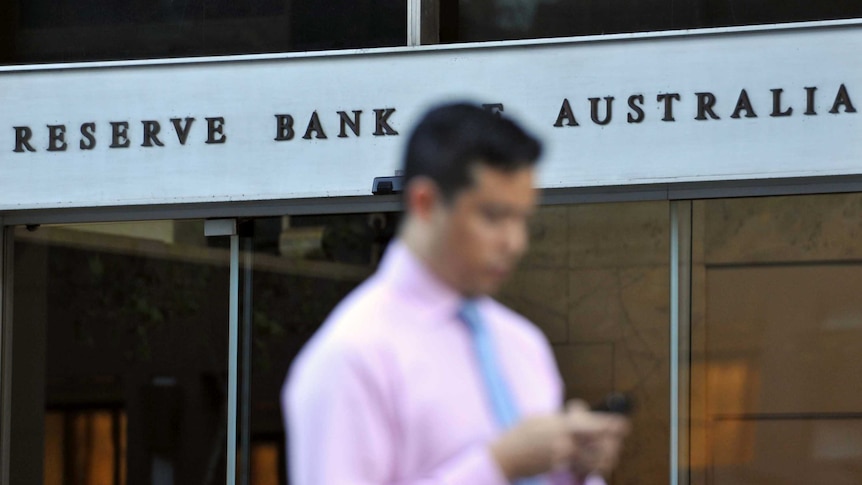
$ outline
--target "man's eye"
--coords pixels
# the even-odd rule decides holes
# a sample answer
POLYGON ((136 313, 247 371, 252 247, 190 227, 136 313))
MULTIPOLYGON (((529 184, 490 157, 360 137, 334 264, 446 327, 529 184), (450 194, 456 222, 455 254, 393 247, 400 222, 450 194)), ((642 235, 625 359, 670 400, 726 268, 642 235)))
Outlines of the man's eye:
POLYGON ((483 217, 489 222, 495 223, 503 221, 506 217, 506 212, 502 210, 495 208, 486 208, 482 210, 483 217))

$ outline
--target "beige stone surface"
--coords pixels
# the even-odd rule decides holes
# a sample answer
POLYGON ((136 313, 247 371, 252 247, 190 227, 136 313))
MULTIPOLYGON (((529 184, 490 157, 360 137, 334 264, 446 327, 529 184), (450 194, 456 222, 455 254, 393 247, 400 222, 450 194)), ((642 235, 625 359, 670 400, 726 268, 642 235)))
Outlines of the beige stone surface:
POLYGON ((632 417, 632 432, 627 441, 619 468, 611 480, 611 484, 666 483, 668 478, 669 442, 669 408, 668 401, 669 389, 667 359, 659 356, 649 356, 636 349, 629 349, 630 342, 622 338, 618 343, 607 342, 601 343, 559 345, 554 347, 567 388, 567 397, 583 399, 592 404, 597 402, 610 391, 625 391, 633 397, 637 408, 632 417))
POLYGON ((581 269, 569 271, 569 309, 568 313, 569 335, 572 342, 616 341, 621 335, 621 322, 628 319, 621 301, 621 283, 619 271, 606 269, 581 269))
POLYGON ((568 339, 568 271, 564 269, 538 269, 526 268, 518 271, 502 290, 499 296, 500 301, 529 319, 543 331, 551 343, 566 343, 568 339))
POLYGON ((568 222, 570 247, 568 264, 570 268, 599 267, 623 267, 654 264, 667 266, 669 258, 669 203, 659 202, 591 204, 570 206, 568 222))
POLYGON ((569 206, 543 206, 538 209, 530 224, 530 247, 522 262, 521 267, 526 268, 538 268, 561 269, 566 267, 568 260, 569 246, 567 242, 569 233, 568 222, 569 206))
POLYGON ((695 202, 701 207, 702 219, 695 219, 695 224, 703 224, 703 252, 707 264, 819 261, 855 259, 862 258, 862 245, 858 244, 862 236, 862 193, 731 199, 720 199, 695 202))
POLYGON ((669 445, 669 270, 667 266, 622 266, 615 268, 576 269, 569 272, 569 345, 555 348, 572 396, 582 396, 594 402, 612 390, 627 392, 635 399, 636 411, 632 417, 633 431, 627 442, 621 465, 610 483, 619 484, 666 483, 668 479, 669 445), (607 349, 612 349, 612 357, 607 357, 607 349), (583 354, 578 356, 568 355, 575 352, 583 354))
POLYGON ((544 331, 553 346, 569 398, 578 397, 595 404, 611 391, 626 391, 636 400, 636 413, 632 416, 633 430, 627 442, 622 464, 611 480, 611 484, 667 483, 669 456, 669 340, 669 207, 667 202, 597 204, 541 207, 531 227, 532 247, 519 269, 500 294, 500 300, 533 321, 544 331))
POLYGON ((667 407, 666 401, 664 405, 665 413, 661 416, 655 416, 643 410, 647 408, 659 409, 662 404, 642 401, 638 401, 639 409, 632 417, 632 432, 626 441, 618 467, 609 483, 613 485, 629 485, 662 484, 669 483, 669 427, 667 407))
POLYGON ((601 342, 597 343, 584 343, 557 345, 553 347, 561 374, 566 386, 566 399, 582 399, 589 403, 595 403, 614 389, 614 344, 610 342, 601 342))
POLYGON ((569 342, 578 342, 604 340, 635 339, 642 341, 651 352, 667 345, 669 310, 669 269, 665 266, 644 266, 613 269, 591 269, 573 270, 569 272, 569 342))

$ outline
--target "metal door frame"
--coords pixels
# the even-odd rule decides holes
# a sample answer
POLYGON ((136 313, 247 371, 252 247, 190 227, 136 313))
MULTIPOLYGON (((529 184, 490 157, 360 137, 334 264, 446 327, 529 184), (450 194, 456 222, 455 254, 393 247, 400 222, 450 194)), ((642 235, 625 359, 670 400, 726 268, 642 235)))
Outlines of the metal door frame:
POLYGON ((4 220, 0 216, 0 484, 5 485, 9 482, 11 432, 11 359, 12 341, 11 322, 12 253, 12 228, 4 225, 4 220))

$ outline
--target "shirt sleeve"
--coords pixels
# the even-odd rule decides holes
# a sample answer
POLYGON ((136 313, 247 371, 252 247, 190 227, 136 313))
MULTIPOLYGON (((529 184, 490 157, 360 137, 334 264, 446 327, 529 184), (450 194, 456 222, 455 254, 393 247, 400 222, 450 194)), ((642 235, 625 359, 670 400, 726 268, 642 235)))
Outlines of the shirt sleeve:
POLYGON ((422 477, 398 478, 398 451, 396 414, 386 388, 384 368, 370 364, 359 355, 340 349, 319 349, 292 372, 281 399, 288 437, 288 457, 290 481, 294 485, 509 485, 487 447, 481 444, 464 449, 422 477))

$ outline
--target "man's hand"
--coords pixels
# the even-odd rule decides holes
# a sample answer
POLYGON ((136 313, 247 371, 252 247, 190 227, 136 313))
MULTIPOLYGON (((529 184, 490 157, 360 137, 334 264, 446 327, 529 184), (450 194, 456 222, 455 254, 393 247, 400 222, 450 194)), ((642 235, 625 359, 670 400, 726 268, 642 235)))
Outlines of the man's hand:
POLYGON ((630 427, 629 419, 622 415, 611 413, 590 411, 584 402, 575 400, 569 403, 567 407, 567 412, 572 428, 572 438, 574 442, 574 452, 570 459, 570 469, 580 480, 593 473, 607 476, 617 466, 624 439, 628 434, 630 427))
POLYGON ((505 433, 490 446, 491 452, 507 479, 511 480, 543 473, 555 469, 567 467, 574 452, 575 443, 572 439, 567 415, 561 413, 527 418, 505 433))
POLYGON ((569 404, 567 412, 527 418, 505 433, 489 447, 491 452, 507 479, 512 480, 558 470, 570 469, 580 477, 593 473, 608 474, 617 463, 623 440, 628 431, 628 420, 624 417, 606 413, 591 412, 580 400, 569 404))

